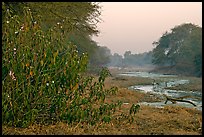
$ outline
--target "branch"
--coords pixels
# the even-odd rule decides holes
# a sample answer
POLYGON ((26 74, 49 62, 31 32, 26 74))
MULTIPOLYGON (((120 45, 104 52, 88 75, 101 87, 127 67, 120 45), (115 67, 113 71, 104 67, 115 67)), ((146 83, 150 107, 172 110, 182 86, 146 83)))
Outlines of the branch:
POLYGON ((168 101, 170 101, 174 104, 177 102, 175 101, 186 102, 192 104, 193 106, 197 106, 192 102, 187 100, 183 100, 183 98, 186 98, 191 96, 187 96, 176 98, 172 98, 167 96, 167 95, 164 94, 162 95, 166 97, 165 105, 168 101))

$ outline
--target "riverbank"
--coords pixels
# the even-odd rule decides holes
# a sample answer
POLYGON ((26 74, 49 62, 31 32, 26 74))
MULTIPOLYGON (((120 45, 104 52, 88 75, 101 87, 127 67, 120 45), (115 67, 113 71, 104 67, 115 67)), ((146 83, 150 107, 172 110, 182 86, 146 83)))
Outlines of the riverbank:
MULTIPOLYGON (((109 123, 99 123, 93 126, 88 125, 81 123, 77 124, 73 126, 60 122, 53 125, 33 125, 27 128, 15 128, 3 126, 2 131, 4 132, 1 134, 43 134, 50 135, 54 134, 61 135, 84 134, 99 135, 121 135, 119 134, 128 135, 132 134, 139 135, 151 135, 155 134, 160 135, 202 135, 202 112, 198 110, 191 108, 187 108, 178 106, 174 107, 170 106, 166 106, 163 108, 157 108, 145 105, 141 105, 139 110, 134 117, 135 121, 131 124, 126 121, 122 121, 114 120, 109 123)), ((150 94, 146 94, 139 92, 133 91, 128 89, 129 86, 137 84, 150 84, 153 80, 146 78, 141 78, 122 76, 117 76, 116 73, 112 73, 112 77, 108 77, 105 81, 105 87, 109 88, 112 86, 116 86, 120 89, 116 95, 108 96, 105 101, 108 102, 114 102, 120 100, 124 102, 122 109, 117 111, 129 113, 129 109, 133 103, 135 104, 141 102, 148 102, 161 101, 161 99, 154 96, 150 94)))
MULTIPOLYGON (((162 108, 156 108, 151 106, 141 105, 141 109, 138 114, 137 112, 136 119, 136 123, 138 127, 137 134, 135 131, 135 134, 149 135, 153 134, 166 135, 171 135, 202 134, 202 111, 200 111, 194 108, 189 108, 178 106, 171 106, 167 105, 162 108)), ((152 79, 147 78, 120 76, 119 78, 116 72, 113 73, 114 77, 106 80, 107 85, 118 85, 120 88, 117 98, 129 103, 130 104, 137 102, 137 103, 142 102, 153 102, 162 101, 161 99, 154 95, 149 93, 145 94, 140 92, 129 90, 127 87, 134 85, 147 85, 152 83, 152 79)), ((193 82, 191 82, 186 85, 181 85, 174 88, 175 89, 181 89, 181 87, 184 87, 185 89, 192 90, 192 89, 198 92, 202 91, 202 78, 187 77, 193 82)), ((164 99, 163 102, 165 102, 164 99)))

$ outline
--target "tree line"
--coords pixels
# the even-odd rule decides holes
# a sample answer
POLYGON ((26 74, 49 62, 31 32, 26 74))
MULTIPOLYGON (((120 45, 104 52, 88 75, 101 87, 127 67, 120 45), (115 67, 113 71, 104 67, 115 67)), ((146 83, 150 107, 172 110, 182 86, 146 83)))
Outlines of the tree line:
POLYGON ((131 51, 126 51, 124 54, 124 58, 123 56, 116 53, 115 52, 112 56, 110 53, 109 57, 110 59, 108 65, 108 66, 121 67, 130 67, 139 66, 152 65, 156 67, 154 71, 160 71, 173 74, 177 74, 194 76, 201 77, 202 75, 202 28, 197 25, 190 23, 185 23, 180 25, 176 26, 169 31, 170 32, 167 31, 160 37, 158 41, 155 41, 152 43, 154 47, 152 51, 147 52, 139 54, 132 54, 131 51))
POLYGON ((152 51, 136 54, 132 54, 131 51, 126 51, 124 54, 124 58, 123 56, 118 54, 119 53, 115 53, 112 55, 110 55, 110 60, 108 64, 107 64, 108 66, 119 67, 136 67, 140 66, 140 67, 149 65, 153 65, 152 62, 152 51))

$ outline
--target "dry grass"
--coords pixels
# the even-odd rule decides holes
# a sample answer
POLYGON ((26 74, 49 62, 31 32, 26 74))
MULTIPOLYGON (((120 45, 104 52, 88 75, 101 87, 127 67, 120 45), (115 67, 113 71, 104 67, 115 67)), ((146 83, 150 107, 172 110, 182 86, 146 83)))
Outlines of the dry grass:
MULTIPOLYGON (((95 135, 123 135, 127 134, 144 135, 151 135, 155 134, 160 135, 202 135, 202 112, 192 108, 187 108, 176 106, 178 107, 172 106, 166 106, 163 108, 156 108, 149 106, 141 105, 139 112, 134 116, 135 121, 131 124, 124 120, 120 122, 118 120, 114 120, 109 123, 97 123, 96 125, 92 126, 84 123, 80 123, 75 125, 68 125, 64 123, 60 122, 53 125, 39 125, 35 124, 27 128, 15 128, 11 127, 3 126, 3 134, 24 134, 29 135, 27 134, 59 135, 79 135, 83 134, 88 135, 86 134, 95 135)), ((132 77, 123 77, 117 78, 114 76, 106 79, 105 84, 107 89, 112 86, 116 86, 120 88, 116 96, 108 96, 105 101, 110 103, 119 100, 130 104, 123 104, 121 109, 116 114, 120 112, 129 113, 129 109, 133 103, 135 104, 142 101, 154 101, 158 99, 150 95, 132 91, 127 89, 128 86, 140 83, 145 83, 145 79, 136 78, 132 77)), ((151 82, 151 80, 146 79, 146 82, 151 82)))
POLYGON ((202 115, 200 111, 179 107, 172 107, 168 106, 163 108, 151 108, 147 106, 143 106, 141 110, 137 115, 137 119, 136 123, 138 124, 140 128, 139 127, 140 134, 163 134, 167 135, 180 134, 201 134, 202 120, 202 115))
POLYGON ((198 135, 203 133, 201 132, 202 126, 202 116, 201 112, 192 109, 188 109, 179 107, 166 107, 162 109, 160 108, 155 108, 147 106, 141 106, 140 111, 136 114, 134 123, 130 124, 126 122, 121 122, 119 125, 118 122, 114 121, 110 123, 99 123, 93 126, 85 124, 81 124, 73 126, 70 126, 64 123, 60 122, 55 125, 41 126, 43 125, 33 125, 27 128, 23 129, 18 128, 14 128, 3 126, 3 134, 26 134, 26 135, 30 134, 53 135, 64 135, 68 134, 73 135, 79 134, 77 135, 85 134, 104 135, 113 134, 111 135, 125 134, 148 135, 154 134, 161 135, 186 135, 184 134, 193 135, 198 135))
POLYGON ((105 84, 107 88, 111 86, 116 86, 120 88, 126 88, 130 86, 138 84, 139 85, 147 85, 152 84, 153 80, 151 79, 139 77, 138 78, 126 76, 114 76, 112 77, 108 77, 105 82, 105 84))

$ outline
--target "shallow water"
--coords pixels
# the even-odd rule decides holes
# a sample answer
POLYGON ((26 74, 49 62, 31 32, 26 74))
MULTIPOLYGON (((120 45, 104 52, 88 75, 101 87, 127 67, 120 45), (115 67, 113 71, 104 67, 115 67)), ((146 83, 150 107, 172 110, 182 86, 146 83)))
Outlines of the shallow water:
POLYGON ((160 77, 177 77, 177 75, 173 75, 163 74, 154 73, 148 72, 125 72, 121 74, 118 75, 132 76, 140 77, 144 77, 155 78, 160 77))
POLYGON ((174 106, 179 105, 185 107, 195 108, 197 109, 202 111, 202 93, 197 91, 190 91, 174 90, 166 89, 164 88, 171 87, 172 87, 183 84, 188 84, 190 81, 187 79, 179 79, 178 76, 174 75, 168 75, 145 72, 125 72, 127 73, 118 74, 121 75, 129 76, 142 77, 151 78, 158 82, 158 80, 161 82, 154 83, 151 85, 137 85, 129 87, 129 89, 136 90, 145 93, 150 93, 156 95, 162 99, 164 100, 164 101, 160 102, 141 102, 140 104, 148 105, 156 107, 163 107, 166 105, 169 105, 174 106), (189 96, 191 97, 185 98, 182 100, 187 100, 192 102, 197 105, 195 107, 192 104, 184 102, 178 102, 175 104, 173 104, 169 101, 165 104, 165 97, 162 95, 164 94, 170 97, 176 98, 178 97, 189 96))
POLYGON ((168 105, 169 106, 177 106, 177 105, 190 108, 194 108, 198 110, 202 111, 202 106, 201 108, 202 104, 203 103, 196 104, 198 105, 194 107, 194 106, 188 103, 182 102, 177 102, 176 104, 172 104, 172 103, 168 101, 165 105, 165 101, 161 102, 153 102, 151 103, 147 102, 143 102, 137 103, 141 105, 146 105, 155 107, 159 108, 163 108, 163 107, 168 105))

